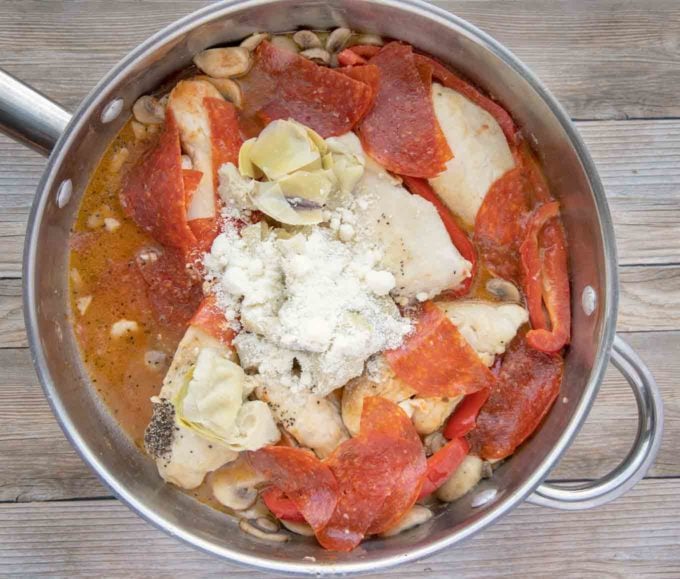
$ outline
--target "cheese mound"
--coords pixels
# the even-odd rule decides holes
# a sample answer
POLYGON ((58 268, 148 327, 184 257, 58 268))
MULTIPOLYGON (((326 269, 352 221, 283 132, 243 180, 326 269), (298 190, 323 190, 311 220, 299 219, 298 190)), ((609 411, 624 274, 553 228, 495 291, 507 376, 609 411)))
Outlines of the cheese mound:
POLYGON ((411 323, 402 316, 389 294, 395 283, 394 276, 378 267, 383 255, 378 249, 341 242, 332 229, 316 227, 295 233, 282 229, 272 229, 261 223, 243 228, 240 235, 232 228, 217 237, 205 261, 218 301, 230 320, 238 320, 240 333, 233 342, 245 371, 257 371, 267 382, 280 384, 293 392, 306 390, 324 396, 362 373, 366 359, 378 352, 397 347, 411 328, 411 323))

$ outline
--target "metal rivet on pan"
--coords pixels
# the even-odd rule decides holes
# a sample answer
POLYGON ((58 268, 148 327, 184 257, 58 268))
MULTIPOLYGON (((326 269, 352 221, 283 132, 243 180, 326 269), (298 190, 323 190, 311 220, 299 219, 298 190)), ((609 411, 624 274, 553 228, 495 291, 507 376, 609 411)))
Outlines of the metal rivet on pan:
POLYGON ((107 104, 100 115, 100 119, 102 123, 106 124, 111 122, 117 118, 123 110, 124 102, 122 98, 116 98, 107 104))
POLYGON ((582 297, 581 301, 583 310, 586 315, 589 316, 594 312, 597 306, 597 296, 596 292, 592 286, 588 285, 584 289, 582 293, 582 297))
POLYGON ((73 190, 72 181, 69 179, 65 179, 60 185, 57 191, 56 198, 57 206, 61 208, 65 207, 69 202, 71 198, 73 190))
POLYGON ((471 504, 472 508, 477 508, 486 504, 493 500, 497 494, 497 489, 493 488, 487 488, 478 493, 473 498, 471 504))

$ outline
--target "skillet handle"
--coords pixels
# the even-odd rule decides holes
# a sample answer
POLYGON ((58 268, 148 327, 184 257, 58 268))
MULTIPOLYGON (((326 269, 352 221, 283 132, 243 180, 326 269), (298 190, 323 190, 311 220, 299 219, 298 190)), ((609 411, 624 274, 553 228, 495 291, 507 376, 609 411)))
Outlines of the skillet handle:
POLYGON ((0 132, 4 133, 14 139, 27 145, 47 157, 65 129, 72 115, 56 103, 4 71, 0 68, 0 132))
POLYGON ((638 430, 633 446, 623 461, 612 471, 600 479, 575 485, 542 483, 527 500, 530 503, 565 510, 583 510, 603 505, 623 495, 642 479, 654 461, 661 442, 663 429, 663 404, 658 386, 650 371, 631 347, 617 335, 614 340, 611 356, 614 365, 625 377, 632 389, 636 399, 638 410, 638 430))

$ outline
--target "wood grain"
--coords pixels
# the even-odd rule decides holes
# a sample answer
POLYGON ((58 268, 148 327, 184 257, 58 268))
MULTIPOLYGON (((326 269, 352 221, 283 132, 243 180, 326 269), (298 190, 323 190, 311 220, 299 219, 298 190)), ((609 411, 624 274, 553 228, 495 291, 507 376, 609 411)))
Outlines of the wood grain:
MULTIPOLYGON (((60 431, 37 382, 27 351, 23 349, 0 349, 0 367, 4 369, 0 386, 0 501, 26 501, 108 496, 108 493, 73 450, 60 431)), ((570 451, 551 475, 555 480, 594 479, 614 467, 625 455, 633 440, 637 425, 637 415, 633 397, 628 386, 615 370, 610 369, 589 418, 570 451)), ((666 428, 661 451, 649 476, 680 476, 680 460, 675 443, 680 437, 680 392, 676 387, 680 366, 680 332, 627 333, 627 338, 649 365, 661 386, 666 406, 666 428)))
MULTIPOLYGON (((592 511, 578 513, 560 512, 524 504, 500 521, 465 543, 418 562, 367 577, 415 578, 425 576, 433 578, 506 576, 511 577, 551 577, 588 578, 644 576, 677 577, 680 573, 680 563, 677 556, 680 532, 680 504, 676 499, 680 490, 680 481, 645 480, 624 497, 609 505, 592 511)), ((262 577, 259 573, 221 562, 161 533, 115 500, 0 505, 0 573, 27 576, 94 576, 117 577, 211 576, 238 579, 262 577)))

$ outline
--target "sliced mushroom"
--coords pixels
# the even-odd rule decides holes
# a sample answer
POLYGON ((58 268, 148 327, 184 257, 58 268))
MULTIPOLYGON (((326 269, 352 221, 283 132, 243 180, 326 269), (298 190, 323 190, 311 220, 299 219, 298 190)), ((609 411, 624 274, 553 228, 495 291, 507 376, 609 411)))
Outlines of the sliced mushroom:
POLYGON ((326 42, 326 50, 331 53, 338 52, 342 50, 353 33, 350 29, 341 27, 334 30, 330 33, 326 42))
POLYGON ((443 447, 448 441, 443 435, 442 433, 438 431, 428 435, 424 438, 423 443, 425 451, 427 456, 431 456, 443 447))
POLYGON ((306 58, 318 64, 329 65, 331 57, 330 53, 326 50, 321 48, 312 48, 303 50, 300 54, 306 58))
POLYGON ((223 97, 233 103, 238 108, 242 108, 242 92, 238 83, 230 78, 215 78, 204 75, 200 75, 194 78, 196 79, 203 80, 210 82, 220 93, 223 97))
POLYGON ((265 480, 258 472, 254 470, 244 458, 239 459, 226 465, 211 475, 210 483, 214 497, 223 505, 237 511, 251 508, 258 498, 257 485, 265 480))
POLYGON ((254 51, 261 42, 268 39, 270 37, 269 33, 264 32, 262 33, 255 33, 245 39, 241 42, 240 46, 249 50, 250 51, 254 51))
POLYGON ((416 504, 391 528, 379 535, 382 537, 391 537, 420 525, 431 519, 433 515, 432 511, 428 508, 424 506, 416 504))
POLYGON ((138 122, 145 124, 162 124, 165 117, 165 110, 157 98, 149 95, 144 95, 135 102, 132 109, 133 115, 138 122))
POLYGON ((287 529, 292 532, 299 535, 307 537, 311 537, 315 536, 314 530, 307 524, 305 523, 296 522, 281 520, 281 524, 287 529))
POLYGON ((303 50, 311 49, 316 48, 320 48, 322 44, 317 34, 309 30, 300 30, 293 35, 293 41, 303 50))
POLYGON ((351 45, 365 45, 382 46, 384 45, 384 41, 381 36, 374 34, 367 33, 365 34, 360 34, 355 37, 351 40, 351 45))
POLYGON ((224 47, 220 48, 207 49, 196 55, 193 60, 197 67, 209 76, 215 78, 227 78, 239 76, 248 72, 252 63, 252 58, 248 49, 243 47, 224 47))
POLYGON ((289 536, 285 534, 277 532, 272 532, 261 527, 261 518, 254 521, 245 519, 241 519, 239 522, 239 528, 244 532, 253 536, 267 541, 276 542, 285 542, 289 540, 289 536))
POLYGON ((473 455, 467 455, 457 469, 441 487, 436 492, 436 496, 441 500, 445 502, 452 502, 463 496, 476 486, 482 477, 483 467, 483 462, 481 458, 473 455))
POLYGON ((295 53, 299 52, 298 46, 293 39, 288 36, 284 35, 274 36, 271 40, 271 44, 276 47, 282 50, 295 53))
POLYGON ((499 278, 492 278, 487 282, 486 287, 488 292, 501 301, 521 304, 521 297, 518 288, 512 283, 506 280, 499 278))

